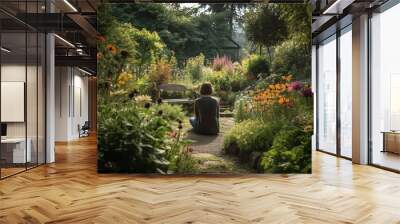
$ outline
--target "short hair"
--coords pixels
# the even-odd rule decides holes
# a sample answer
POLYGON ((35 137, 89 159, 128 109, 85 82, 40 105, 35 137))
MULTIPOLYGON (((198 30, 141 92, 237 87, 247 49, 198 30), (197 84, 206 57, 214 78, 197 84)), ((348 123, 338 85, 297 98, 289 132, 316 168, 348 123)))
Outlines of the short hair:
POLYGON ((211 95, 212 93, 212 85, 209 83, 203 83, 201 86, 200 90, 200 94, 203 95, 211 95))

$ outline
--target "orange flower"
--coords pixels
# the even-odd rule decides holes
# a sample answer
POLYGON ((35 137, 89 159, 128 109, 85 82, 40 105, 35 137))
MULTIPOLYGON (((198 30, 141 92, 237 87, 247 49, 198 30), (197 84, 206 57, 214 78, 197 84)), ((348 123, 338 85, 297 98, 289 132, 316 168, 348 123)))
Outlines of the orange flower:
POLYGON ((117 51, 117 48, 111 44, 108 44, 107 46, 107 50, 108 50, 112 53, 110 54, 116 55, 117 51))
POLYGON ((282 79, 288 82, 290 82, 292 79, 292 75, 289 75, 289 74, 285 76, 282 76, 282 79))
POLYGON ((97 55, 97 60, 100 60, 103 56, 104 55, 100 52, 98 52, 97 55))

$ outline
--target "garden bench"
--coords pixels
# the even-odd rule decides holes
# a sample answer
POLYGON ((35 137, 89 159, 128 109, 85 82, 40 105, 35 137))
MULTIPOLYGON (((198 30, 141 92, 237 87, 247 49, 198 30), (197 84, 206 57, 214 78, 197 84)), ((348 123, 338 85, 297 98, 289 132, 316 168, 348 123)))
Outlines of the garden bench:
MULTIPOLYGON (((159 91, 160 91, 159 95, 161 96, 161 92, 164 91, 168 91, 179 92, 184 93, 192 90, 187 89, 184 85, 176 84, 161 84, 159 87, 159 91)), ((179 99, 163 99, 163 102, 174 104, 191 104, 195 101, 193 99, 187 98, 183 98, 179 99)))

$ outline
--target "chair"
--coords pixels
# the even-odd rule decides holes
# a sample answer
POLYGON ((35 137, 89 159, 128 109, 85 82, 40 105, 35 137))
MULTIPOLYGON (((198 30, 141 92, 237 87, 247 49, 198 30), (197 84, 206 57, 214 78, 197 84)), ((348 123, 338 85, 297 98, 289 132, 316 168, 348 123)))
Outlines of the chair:
POLYGON ((80 125, 78 125, 79 134, 79 138, 84 137, 90 136, 89 135, 90 125, 89 121, 85 121, 85 122, 80 128, 80 125))

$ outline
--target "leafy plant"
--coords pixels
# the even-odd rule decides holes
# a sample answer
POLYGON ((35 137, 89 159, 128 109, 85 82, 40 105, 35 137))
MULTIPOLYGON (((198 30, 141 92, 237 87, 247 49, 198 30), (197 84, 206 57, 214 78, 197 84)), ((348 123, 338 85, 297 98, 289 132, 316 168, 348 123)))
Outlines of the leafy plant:
POLYGON ((240 151, 247 152, 258 151, 262 151, 271 146, 274 135, 274 131, 277 131, 273 125, 254 119, 255 120, 246 120, 236 124, 224 137, 224 149, 227 150, 232 144, 236 144, 240 151))
POLYGON ((256 78, 260 76, 264 78, 268 76, 270 73, 270 64, 267 58, 263 56, 256 55, 252 55, 248 60, 249 61, 245 62, 247 71, 246 72, 247 75, 249 79, 256 78))
POLYGON ((98 168, 99 172, 124 172, 147 173, 159 172, 163 173, 167 171, 169 162, 166 158, 166 152, 167 148, 165 142, 165 136, 171 129, 166 121, 161 116, 147 117, 143 117, 138 107, 133 103, 126 103, 124 104, 107 102, 109 103, 99 105, 98 146, 98 168))
POLYGON ((273 173, 311 173, 311 137, 312 133, 308 130, 304 130, 298 127, 293 126, 282 128, 274 139, 272 147, 267 151, 264 154, 261 161, 261 166, 264 172, 273 173))
POLYGON ((198 81, 202 79, 203 75, 203 69, 205 61, 205 58, 203 54, 202 53, 198 55, 198 56, 190 58, 187 60, 184 71, 185 77, 189 77, 192 81, 198 81))

